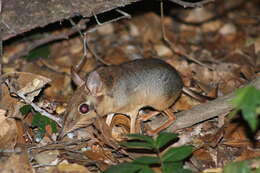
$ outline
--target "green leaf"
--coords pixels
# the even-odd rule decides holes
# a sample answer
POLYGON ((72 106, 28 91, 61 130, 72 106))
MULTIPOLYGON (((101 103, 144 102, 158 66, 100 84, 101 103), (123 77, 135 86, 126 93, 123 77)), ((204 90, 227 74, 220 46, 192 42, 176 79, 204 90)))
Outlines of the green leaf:
POLYGON ((30 112, 31 112, 32 107, 30 106, 32 105, 24 105, 24 106, 19 109, 19 111, 23 114, 21 115, 26 115, 30 112))
POLYGON ((134 160, 133 163, 142 164, 148 165, 155 164, 159 164, 160 162, 159 158, 157 157, 147 156, 144 156, 140 157, 134 160))
POLYGON ((192 151, 192 147, 190 146, 182 146, 180 147, 170 148, 170 149, 166 151, 162 157, 163 162, 172 162, 184 160, 186 158, 191 155, 192 151))
POLYGON ((44 119, 42 117, 40 113, 36 113, 33 117, 32 123, 32 127, 39 127, 44 123, 44 119))
POLYGON ((131 141, 127 142, 121 143, 121 145, 127 147, 127 148, 140 149, 146 149, 153 150, 154 148, 151 144, 144 142, 139 141, 141 142, 136 142, 131 141))
POLYGON ((192 171, 188 169, 178 169, 173 172, 174 173, 192 173, 192 171))
POLYGON ((55 122, 52 120, 46 117, 41 115, 41 114, 37 112, 33 117, 32 123, 32 127, 38 127, 38 132, 40 136, 44 136, 44 135, 46 131, 45 132, 45 127, 48 125, 50 125, 52 129, 52 132, 56 133, 57 131, 57 126, 56 122, 55 122))
POLYGON ((46 58, 48 57, 50 53, 49 44, 42 46, 36 48, 29 52, 29 53, 26 57, 25 56, 26 60, 30 61, 35 59, 38 58, 46 58))
POLYGON ((163 133, 160 133, 156 140, 156 147, 159 149, 169 143, 169 142, 178 138, 178 134, 165 132, 161 132, 163 133))
POLYGON ((244 118, 247 122, 252 130, 254 131, 256 130, 258 125, 259 125, 259 121, 257 117, 256 111, 257 109, 260 105, 260 90, 257 89, 251 86, 249 86, 247 87, 238 89, 235 94, 235 96, 231 101, 231 102, 236 108, 237 109, 241 110, 242 114, 244 118))
POLYGON ((155 171, 151 168, 147 166, 145 167, 144 167, 137 173, 155 173, 155 171))
POLYGON ((130 163, 124 163, 120 164, 117 165, 113 166, 112 166, 103 172, 106 173, 135 173, 143 168, 141 167, 143 166, 139 165, 130 163))
POLYGON ((181 162, 166 162, 168 163, 164 163, 162 167, 162 172, 165 173, 172 173, 176 170, 182 169, 183 163, 181 162))
POLYGON ((192 171, 187 169, 183 169, 182 166, 183 168, 183 163, 181 162, 168 162, 164 164, 162 168, 162 172, 165 173, 192 173, 192 171))
POLYGON ((140 134, 128 134, 127 137, 131 139, 134 139, 144 141, 152 145, 154 144, 154 141, 152 137, 140 134))
POLYGON ((256 112, 252 110, 255 109, 250 106, 246 107, 246 106, 242 109, 242 113, 244 118, 247 122, 252 130, 252 131, 256 131, 258 124, 258 120, 256 114, 256 112))
POLYGON ((223 173, 250 173, 250 170, 248 162, 244 161, 242 162, 236 162, 230 163, 225 166, 223 170, 223 173))
POLYGON ((49 118, 49 123, 51 127, 53 133, 57 133, 58 131, 56 122, 50 119, 49 118))

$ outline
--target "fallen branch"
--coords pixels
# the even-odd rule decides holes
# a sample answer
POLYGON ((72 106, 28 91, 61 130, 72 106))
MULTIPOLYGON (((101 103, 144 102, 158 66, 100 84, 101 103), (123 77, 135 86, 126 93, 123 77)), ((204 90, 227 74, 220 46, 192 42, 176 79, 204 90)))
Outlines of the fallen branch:
MULTIPOLYGON (((234 99, 234 92, 233 92, 225 96, 221 97, 220 97, 212 101, 207 102, 207 103, 196 106, 195 106, 190 110, 185 111, 175 114, 177 118, 175 122, 169 127, 168 126, 167 131, 171 132, 184 128, 189 127, 193 125, 212 118, 221 115, 225 114, 231 111, 235 107, 230 102, 233 97, 234 99)), ((243 86, 247 86, 250 85, 260 89, 260 77, 257 78, 246 85, 243 86)))

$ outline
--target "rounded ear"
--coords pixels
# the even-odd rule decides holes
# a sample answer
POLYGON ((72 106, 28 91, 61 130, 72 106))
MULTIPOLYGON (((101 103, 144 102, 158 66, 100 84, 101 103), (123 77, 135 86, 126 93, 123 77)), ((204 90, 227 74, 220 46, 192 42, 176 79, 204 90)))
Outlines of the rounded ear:
POLYGON ((90 73, 87 79, 86 85, 92 95, 97 96, 98 96, 102 95, 101 90, 102 92, 103 82, 101 81, 100 74, 99 76, 98 72, 94 71, 90 73))
POLYGON ((78 74, 72 66, 71 68, 71 74, 73 82, 79 87, 83 85, 85 82, 78 74))

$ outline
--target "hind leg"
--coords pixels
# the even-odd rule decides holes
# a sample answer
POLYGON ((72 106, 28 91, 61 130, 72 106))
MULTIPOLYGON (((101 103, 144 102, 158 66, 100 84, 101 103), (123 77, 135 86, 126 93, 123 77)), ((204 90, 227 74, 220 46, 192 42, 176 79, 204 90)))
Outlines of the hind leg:
POLYGON ((148 113, 142 113, 141 117, 139 119, 142 121, 146 121, 153 117, 154 116, 155 116, 161 113, 162 112, 156 111, 151 111, 148 113))
POLYGON ((138 117, 139 110, 133 110, 135 111, 124 113, 124 114, 129 116, 130 118, 130 133, 136 133, 140 131, 137 127, 138 127, 140 126, 136 126, 137 117, 138 117))
POLYGON ((168 118, 167 122, 164 123, 164 124, 157 128, 153 130, 149 130, 147 133, 150 135, 154 135, 165 129, 171 125, 176 119, 176 118, 173 113, 170 109, 167 109, 161 112, 165 114, 169 117, 168 118))

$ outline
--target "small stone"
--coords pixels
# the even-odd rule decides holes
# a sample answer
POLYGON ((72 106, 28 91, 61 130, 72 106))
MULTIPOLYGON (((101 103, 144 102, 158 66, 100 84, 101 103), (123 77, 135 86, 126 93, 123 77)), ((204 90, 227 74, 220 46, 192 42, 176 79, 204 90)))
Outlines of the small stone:
POLYGON ((188 22, 203 22, 211 18, 213 15, 210 11, 202 7, 203 8, 196 8, 190 11, 189 15, 185 18, 185 21, 188 22))
POLYGON ((55 110, 58 115, 59 113, 59 115, 65 112, 66 111, 65 107, 61 106, 57 106, 56 110, 55 110))
POLYGON ((109 24, 105 24, 97 28, 97 32, 102 35, 108 35, 113 33, 114 31, 114 27, 112 23, 107 23, 109 24))
POLYGON ((139 35, 139 30, 137 26, 133 24, 131 24, 129 25, 130 31, 130 35, 134 37, 138 37, 139 35))
POLYGON ((155 45, 154 47, 159 57, 160 55, 160 57, 163 56, 161 57, 166 56, 171 56, 172 54, 172 53, 171 49, 164 45, 160 44, 161 45, 155 45))
POLYGON ((226 35, 235 34, 237 31, 236 27, 234 27, 236 26, 230 23, 228 23, 226 24, 220 28, 219 33, 222 35, 226 35))
POLYGON ((217 21, 207 22, 206 23, 202 25, 202 30, 205 32, 214 32, 218 30, 220 29, 218 28, 220 28, 222 24, 220 20, 215 20, 217 21))

